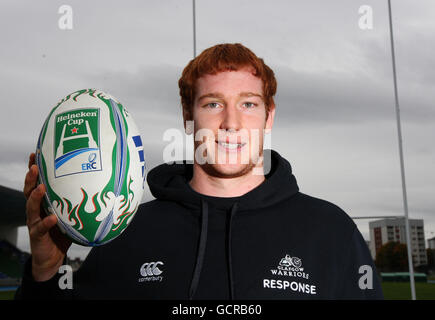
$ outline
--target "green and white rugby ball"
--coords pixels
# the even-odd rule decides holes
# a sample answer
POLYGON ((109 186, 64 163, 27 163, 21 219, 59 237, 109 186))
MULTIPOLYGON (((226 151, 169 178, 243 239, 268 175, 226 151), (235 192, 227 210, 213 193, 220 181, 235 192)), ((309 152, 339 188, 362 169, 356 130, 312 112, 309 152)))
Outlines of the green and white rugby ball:
POLYGON ((140 134, 131 116, 123 106, 112 96, 96 89, 83 89, 67 95, 52 109, 43 126, 37 144, 36 161, 39 171, 39 182, 45 184, 47 190, 44 199, 44 208, 48 214, 55 214, 58 219, 58 226, 73 242, 86 246, 98 246, 113 240, 123 232, 131 222, 142 200, 146 172, 144 152, 140 134))

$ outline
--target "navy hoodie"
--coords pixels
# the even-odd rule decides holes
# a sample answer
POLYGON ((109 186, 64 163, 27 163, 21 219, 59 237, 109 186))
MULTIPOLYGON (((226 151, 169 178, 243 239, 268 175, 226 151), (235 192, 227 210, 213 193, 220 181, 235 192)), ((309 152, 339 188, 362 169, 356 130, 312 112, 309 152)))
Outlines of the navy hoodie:
POLYGON ((45 282, 36 282, 32 279, 30 259, 26 264, 22 285, 17 292, 16 298, 105 299, 383 299, 380 282, 366 243, 351 218, 341 209, 330 202, 309 196, 300 192, 289 162, 273 150, 264 150, 270 153, 270 170, 262 184, 240 197, 224 198, 201 195, 191 188, 189 184, 193 171, 193 164, 163 164, 151 170, 147 177, 148 186, 156 199, 142 204, 127 230, 115 240, 103 246, 93 248, 79 270, 73 274, 73 288, 61 290, 58 286, 60 274, 45 282))

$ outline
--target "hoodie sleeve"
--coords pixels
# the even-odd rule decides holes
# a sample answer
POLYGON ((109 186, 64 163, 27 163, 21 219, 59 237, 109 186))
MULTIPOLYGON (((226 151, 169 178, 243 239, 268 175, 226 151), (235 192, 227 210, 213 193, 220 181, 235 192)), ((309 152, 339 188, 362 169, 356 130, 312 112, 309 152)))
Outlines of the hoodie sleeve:
POLYGON ((382 289, 380 279, 367 245, 360 232, 355 226, 348 248, 347 254, 345 255, 344 266, 342 273, 339 277, 340 279, 339 289, 337 293, 337 299, 356 300, 372 300, 383 299, 382 289))
POLYGON ((24 270, 22 280, 20 287, 16 291, 14 299, 17 300, 53 300, 55 299, 59 300, 71 298, 68 290, 62 290, 59 286, 59 281, 61 276, 58 272, 50 279, 46 281, 39 282, 34 280, 32 273, 32 259, 31 255, 25 263, 24 270))
POLYGON ((98 256, 96 248, 93 248, 90 252, 78 271, 73 273, 72 277, 73 283, 73 288, 71 289, 66 288, 61 290, 59 283, 63 274, 57 273, 49 280, 40 282, 34 280, 32 274, 31 257, 26 261, 21 285, 16 291, 14 299, 17 300, 69 300, 82 298, 86 294, 81 289, 80 282, 84 280, 93 279, 95 274, 97 262, 97 256, 98 256))

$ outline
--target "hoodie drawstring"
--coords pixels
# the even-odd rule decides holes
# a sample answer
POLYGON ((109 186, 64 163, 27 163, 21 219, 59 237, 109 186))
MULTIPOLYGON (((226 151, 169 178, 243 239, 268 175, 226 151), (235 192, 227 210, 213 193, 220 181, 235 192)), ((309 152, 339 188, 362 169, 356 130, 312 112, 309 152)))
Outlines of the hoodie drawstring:
MULTIPOLYGON (((196 292, 198 286, 204 259, 206 247, 208 226, 208 203, 203 199, 201 199, 201 210, 202 214, 201 231, 196 262, 193 276, 189 292, 189 300, 192 300, 196 292)), ((228 258, 227 256, 228 264, 229 283, 230 289, 230 300, 234 300, 234 280, 232 266, 232 252, 231 248, 232 240, 231 233, 232 235, 232 224, 233 218, 237 211, 238 206, 236 201, 232 206, 229 218, 228 225, 227 250, 228 258)))
POLYGON ((228 249, 228 271, 229 275, 230 293, 230 300, 234 300, 235 299, 234 288, 234 280, 232 266, 232 236, 231 238, 232 232, 232 224, 233 218, 237 211, 238 206, 237 202, 235 202, 232 207, 229 219, 228 236, 228 241, 227 245, 228 249))
POLYGON ((197 288, 203 263, 205 252, 207 239, 208 219, 208 205, 205 200, 201 199, 201 208, 202 214, 201 231, 196 263, 192 280, 189 292, 189 300, 192 300, 197 288))

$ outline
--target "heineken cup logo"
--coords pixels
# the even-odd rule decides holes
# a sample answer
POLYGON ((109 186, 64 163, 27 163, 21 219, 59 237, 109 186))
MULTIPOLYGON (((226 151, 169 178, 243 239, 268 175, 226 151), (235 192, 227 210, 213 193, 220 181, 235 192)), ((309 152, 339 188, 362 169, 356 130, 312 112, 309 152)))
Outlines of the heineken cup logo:
POLYGON ((89 108, 65 112, 57 115, 55 121, 55 136, 54 146, 55 178, 67 175, 101 170, 100 140, 99 137, 99 109, 93 108, 89 108))

